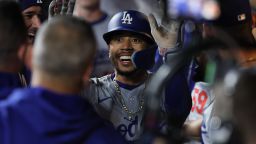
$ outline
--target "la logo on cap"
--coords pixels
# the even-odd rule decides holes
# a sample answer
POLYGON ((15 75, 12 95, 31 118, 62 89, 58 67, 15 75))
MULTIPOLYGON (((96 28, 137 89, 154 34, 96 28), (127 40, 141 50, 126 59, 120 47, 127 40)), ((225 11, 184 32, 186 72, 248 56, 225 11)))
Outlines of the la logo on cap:
POLYGON ((43 3, 42 0, 37 0, 38 5, 39 4, 43 3))
POLYGON ((131 21, 133 21, 133 18, 129 15, 131 14, 127 13, 127 11, 124 11, 123 14, 122 20, 121 18, 123 24, 131 24, 131 21))
POLYGON ((244 14, 241 14, 237 16, 238 21, 242 21, 246 20, 246 14, 242 13, 244 14))

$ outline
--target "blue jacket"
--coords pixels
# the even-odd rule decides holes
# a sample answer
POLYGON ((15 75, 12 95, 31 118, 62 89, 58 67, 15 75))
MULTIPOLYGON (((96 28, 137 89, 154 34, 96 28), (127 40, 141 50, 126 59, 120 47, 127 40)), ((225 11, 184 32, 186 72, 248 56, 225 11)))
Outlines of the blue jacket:
POLYGON ((49 91, 42 88, 29 88, 21 90, 17 90, 4 101, 0 101, 0 143, 3 144, 71 144, 116 144, 120 144, 124 143, 123 138, 116 132, 112 126, 101 119, 94 111, 90 104, 81 97, 76 95, 65 95, 49 91))
POLYGON ((18 73, 14 73, 0 72, 0 100, 2 100, 6 98, 7 98, 7 97, 13 90, 13 89, 17 88, 21 88, 25 86, 21 83, 21 80, 18 73))

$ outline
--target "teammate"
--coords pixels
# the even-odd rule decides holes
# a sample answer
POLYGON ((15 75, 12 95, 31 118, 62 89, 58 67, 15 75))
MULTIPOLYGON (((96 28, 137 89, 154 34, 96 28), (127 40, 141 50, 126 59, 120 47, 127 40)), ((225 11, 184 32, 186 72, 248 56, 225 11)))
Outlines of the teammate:
POLYGON ((23 18, 22 17, 21 12, 16 2, 10 2, 3 0, 4 1, 0 1, 0 34, 1 32, 0 41, 0 100, 5 99, 13 89, 17 88, 21 88, 26 86, 25 78, 21 75, 20 71, 22 66, 22 62, 20 61, 18 57, 18 53, 21 53, 21 49, 24 49, 26 46, 26 29, 23 18))
POLYGON ((40 0, 21 0, 19 1, 23 16, 23 18, 24 18, 28 33, 27 34, 29 46, 26 50, 26 55, 22 57, 25 58, 25 63, 30 70, 31 68, 31 59, 32 49, 35 37, 36 34, 41 25, 42 19, 42 10, 41 5, 42 7, 42 1, 40 0))
MULTIPOLYGON (((255 50, 251 49, 255 43, 255 39, 253 37, 252 32, 251 13, 251 9, 248 0, 244 1, 237 0, 233 1, 226 0, 220 2, 221 13, 220 17, 216 20, 211 22, 211 24, 204 24, 203 33, 204 37, 217 36, 219 37, 218 29, 220 29, 231 37, 238 45, 242 47, 242 48, 235 49, 236 47, 233 48, 232 52, 228 51, 221 51, 221 56, 226 56, 226 60, 232 53, 237 63, 237 66, 241 68, 249 67, 255 65, 255 61, 249 60, 256 55, 255 50)), ((212 84, 211 84, 201 82, 196 84, 194 91, 197 91, 194 98, 195 98, 194 105, 191 110, 197 111, 203 115, 203 119, 200 125, 201 129, 201 135, 203 143, 213 143, 214 139, 215 139, 215 135, 211 133, 211 124, 212 118, 214 114, 213 109, 217 108, 214 103, 216 102, 216 97, 217 97, 215 92, 212 88, 212 84)))
MULTIPOLYGON (((91 80, 90 89, 83 91, 85 96, 92 104, 100 115, 104 118, 112 122, 117 130, 129 141, 134 142, 139 139, 142 133, 142 129, 144 108, 144 102, 146 98, 143 94, 145 87, 147 87, 147 83, 150 76, 146 69, 135 67, 132 62, 132 55, 136 52, 148 49, 151 46, 156 44, 151 34, 150 26, 146 16, 141 12, 130 10, 123 11, 116 14, 112 17, 108 25, 108 32, 103 35, 104 39, 109 47, 109 57, 115 69, 115 73, 98 78, 94 78, 91 80)), ((161 105, 164 111, 168 113, 171 117, 174 117, 172 125, 174 127, 181 127, 189 112, 191 107, 191 100, 184 72, 181 70, 169 83, 162 95, 158 94, 162 101, 161 105)), ((146 64, 152 57, 154 60, 154 56, 144 58, 146 64)))
POLYGON ((19 55, 20 59, 24 62, 25 66, 22 70, 26 80, 26 82, 29 86, 31 75, 31 65, 32 53, 35 36, 37 32, 41 25, 42 20, 43 22, 42 8, 42 4, 43 4, 42 0, 19 0, 19 2, 22 12, 23 18, 24 18, 27 29, 28 46, 24 49, 22 49, 23 52, 19 55))
POLYGON ((114 70, 108 57, 108 47, 104 41, 102 37, 103 34, 107 32, 107 26, 110 19, 110 17, 107 13, 102 10, 100 6, 101 2, 101 0, 76 0, 76 3, 74 8, 73 15, 81 18, 88 22, 92 25, 96 38, 97 42, 98 50, 96 57, 94 69, 92 73, 92 77, 100 77, 113 72, 114 70))
POLYGON ((96 113, 91 105, 83 98, 79 94, 83 85, 83 79, 87 79, 87 83, 91 72, 92 60, 95 55, 96 47, 94 35, 90 25, 79 19, 72 17, 55 17, 43 25, 39 32, 35 42, 35 47, 33 53, 33 72, 31 88, 15 91, 7 100, 0 103, 0 144, 13 144, 24 143, 42 144, 79 143, 93 144, 97 143, 120 144, 124 143, 124 140, 118 132, 116 132, 113 126, 104 122, 96 113))

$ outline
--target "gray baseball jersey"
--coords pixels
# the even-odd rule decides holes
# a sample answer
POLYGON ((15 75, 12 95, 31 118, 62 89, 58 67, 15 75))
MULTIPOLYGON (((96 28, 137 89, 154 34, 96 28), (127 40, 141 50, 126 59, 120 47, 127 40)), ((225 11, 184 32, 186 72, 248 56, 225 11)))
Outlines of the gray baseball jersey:
POLYGON ((139 85, 134 88, 130 89, 119 87, 121 94, 122 98, 121 98, 115 83, 111 75, 107 75, 100 78, 93 78, 88 90, 85 90, 83 95, 88 99, 95 108, 99 115, 106 119, 111 121, 114 125, 117 130, 129 141, 133 141, 138 140, 142 132, 142 128, 141 125, 144 109, 141 103, 144 99, 142 96, 142 94, 145 88, 145 82, 139 85), (130 111, 134 114, 129 114, 126 109, 125 111, 124 105, 130 111))

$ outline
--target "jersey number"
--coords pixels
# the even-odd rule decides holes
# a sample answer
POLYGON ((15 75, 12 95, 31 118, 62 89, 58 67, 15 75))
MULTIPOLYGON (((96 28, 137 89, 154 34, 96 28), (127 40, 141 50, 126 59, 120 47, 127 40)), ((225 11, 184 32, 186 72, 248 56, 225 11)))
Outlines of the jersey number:
POLYGON ((202 114, 204 107, 208 98, 207 93, 203 90, 201 90, 197 88, 195 88, 192 96, 193 105, 191 110, 192 112, 196 111, 200 114, 202 114), (198 97, 195 96, 198 95, 198 97))

